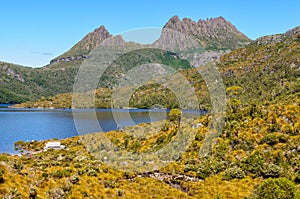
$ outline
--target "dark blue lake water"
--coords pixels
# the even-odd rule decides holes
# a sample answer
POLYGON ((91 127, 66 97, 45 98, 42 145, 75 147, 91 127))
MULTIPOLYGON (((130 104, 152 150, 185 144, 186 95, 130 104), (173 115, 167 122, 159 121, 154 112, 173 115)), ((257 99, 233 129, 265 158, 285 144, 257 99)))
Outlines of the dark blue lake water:
MULTIPOLYGON (((96 122, 91 115, 96 115, 98 122, 101 127, 101 131, 106 131, 115 130, 124 126, 132 125, 144 122, 156 121, 165 119, 167 114, 167 110, 151 109, 132 109, 128 110, 124 109, 95 109, 97 110, 89 109, 78 110, 64 109, 56 109, 52 110, 48 109, 16 109, 8 108, 8 105, 0 104, 0 153, 8 153, 12 154, 17 152, 14 151, 14 142, 21 140, 25 141, 38 140, 43 140, 56 138, 60 139, 75 136, 79 134, 97 132, 99 131, 99 127, 92 124, 96 122), (77 130, 73 117, 73 110, 76 114, 76 124, 80 123, 80 129, 77 130)), ((194 117, 199 116, 201 112, 197 111, 183 111, 185 117, 194 117)))

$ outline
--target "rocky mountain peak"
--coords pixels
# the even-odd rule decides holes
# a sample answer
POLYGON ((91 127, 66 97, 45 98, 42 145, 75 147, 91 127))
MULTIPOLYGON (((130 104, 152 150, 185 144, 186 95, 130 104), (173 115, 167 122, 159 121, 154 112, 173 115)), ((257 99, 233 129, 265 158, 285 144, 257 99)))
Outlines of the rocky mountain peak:
POLYGON ((105 27, 104 25, 101 26, 93 31, 93 32, 88 33, 85 37, 72 48, 71 49, 71 50, 75 50, 79 49, 87 52, 91 51, 92 49, 100 45, 101 42, 108 38, 112 37, 112 36, 105 27))
MULTIPOLYGON (((161 44, 160 46, 164 46, 163 44, 170 42, 174 35, 170 34, 170 31, 166 31, 167 29, 178 32, 182 35, 185 35, 189 37, 192 37, 199 46, 205 49, 233 49, 244 46, 250 42, 251 40, 237 29, 237 28, 224 18, 223 17, 211 18, 203 20, 201 19, 196 22, 189 18, 183 18, 182 20, 177 16, 173 16, 166 24, 163 29, 164 29, 163 34, 157 43, 161 44)), ((183 36, 179 36, 182 38, 183 36)))
POLYGON ((167 23, 165 24, 164 28, 167 28, 175 24, 177 24, 181 22, 180 18, 176 15, 172 17, 171 17, 167 23))
MULTIPOLYGON (((182 20, 176 15, 170 18, 163 28, 161 36, 154 44, 154 46, 166 49, 173 50, 203 49, 210 50, 220 50, 235 49, 243 46, 252 41, 234 27, 232 24, 222 17, 212 18, 204 20, 199 20, 196 22, 189 18, 183 18, 182 20)), ((52 63, 63 61, 70 61, 86 59, 91 51, 98 46, 105 40, 109 43, 116 43, 116 45, 122 45, 125 41, 121 38, 117 37, 111 40, 106 40, 113 37, 103 25, 88 34, 68 51, 60 56, 50 61, 52 63)))
POLYGON ((101 25, 100 27, 95 29, 94 31, 87 34, 83 39, 73 46, 70 50, 56 58, 50 61, 50 63, 54 63, 62 61, 73 61, 77 60, 86 59, 86 58, 90 51, 100 45, 100 43, 109 38, 113 36, 109 33, 109 31, 104 27, 106 26, 101 25))

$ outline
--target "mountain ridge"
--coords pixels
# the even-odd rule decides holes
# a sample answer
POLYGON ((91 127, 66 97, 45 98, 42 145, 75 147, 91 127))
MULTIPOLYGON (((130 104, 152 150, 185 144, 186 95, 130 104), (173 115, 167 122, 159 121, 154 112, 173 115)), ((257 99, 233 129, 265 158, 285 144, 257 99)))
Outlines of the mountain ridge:
MULTIPOLYGON (((198 19, 200 21, 195 22, 188 18, 185 18, 181 21, 177 15, 175 15, 166 22, 162 29, 162 34, 171 34, 171 36, 166 35, 162 35, 155 43, 160 43, 156 46, 163 47, 170 44, 169 43, 173 35, 168 31, 163 31, 168 29, 187 35, 187 37, 192 37, 199 43, 198 47, 201 47, 205 49, 215 49, 220 50, 229 49, 233 49, 244 46, 251 41, 249 38, 239 31, 238 31, 236 27, 222 17, 213 18, 205 20, 198 19), (223 42, 215 42, 221 40, 223 42), (195 25, 196 29, 192 27, 195 25)), ((70 61, 86 59, 88 55, 94 48, 99 46, 101 42, 113 36, 102 24, 100 27, 89 33, 69 50, 64 53, 56 58, 50 61, 50 64, 61 61, 70 61)))
POLYGON ((198 46, 205 49, 222 50, 230 49, 230 50, 245 46, 245 45, 249 44, 252 40, 242 33, 232 24, 224 18, 220 17, 212 18, 204 20, 201 19, 196 22, 189 18, 184 18, 181 20, 176 14, 167 22, 163 28, 161 39, 162 41, 157 42, 168 43, 174 36, 169 32, 163 30, 173 30, 194 40, 194 42, 197 42, 198 46), (169 36, 163 34, 171 34, 169 36))
MULTIPOLYGON (((23 67, 27 69, 25 71, 22 66, 16 67, 12 64, 6 63, 1 65, 6 65, 14 71, 17 71, 19 76, 23 81, 18 80, 18 77, 14 78, 10 75, 4 69, 0 70, 2 74, 0 81, 2 83, 0 86, 0 94, 1 92, 0 101, 2 103, 18 103, 28 101, 34 101, 43 97, 47 97, 62 93, 67 93, 72 91, 74 81, 79 68, 82 63, 88 56, 89 51, 99 44, 102 40, 113 37, 104 26, 100 26, 100 27, 91 32, 73 46, 70 50, 54 59, 52 61, 49 65, 39 68, 33 68, 23 67)), ((189 28, 194 24, 201 24, 201 26, 206 26, 202 24, 210 24, 209 26, 214 23, 219 27, 220 26, 232 30, 238 35, 240 34, 238 30, 229 22, 228 22, 222 17, 215 18, 194 22, 190 19, 186 18, 180 20, 178 16, 174 16, 168 21, 164 27, 172 27, 171 21, 175 19, 175 24, 180 24, 185 27, 184 31, 196 31, 189 28)), ((201 57, 207 57, 207 59, 198 63, 198 65, 202 65, 208 62, 217 60, 222 54, 227 53, 227 51, 223 51, 211 49, 207 50, 202 44, 203 50, 201 57), (207 54, 203 54, 204 51, 207 54)), ((297 27, 286 32, 286 36, 293 35, 299 31, 297 27)), ((159 45, 169 41, 169 37, 165 37, 166 40, 161 42, 159 45)), ((234 47, 235 49, 238 40, 235 40, 234 47)), ((257 41, 252 41, 250 45, 255 43, 257 41)), ((216 35, 221 34, 216 31, 216 35)), ((118 41, 121 41, 121 35, 119 39, 118 41)), ((199 43, 197 43, 197 47, 199 47, 199 43)), ((170 43, 169 46, 173 47, 170 43)))
MULTIPOLYGON (((280 35, 285 38, 284 42, 260 44, 255 41, 245 47, 234 50, 221 56, 220 60, 216 63, 224 84, 229 93, 239 94, 239 101, 235 103, 245 102, 254 104, 266 101, 287 99, 292 100, 299 95, 300 81, 299 83, 300 67, 300 61, 299 57, 300 51, 300 35, 297 31, 298 27, 280 35)), ((137 89, 132 95, 133 97, 130 102, 130 107, 147 108, 151 108, 153 99, 158 99, 165 107, 170 108, 178 106, 176 100, 173 99, 171 94, 165 88, 158 85, 145 84, 142 89, 137 89), (162 97, 169 96, 166 100, 162 97)), ((210 100, 206 85, 196 68, 192 68, 187 70, 181 70, 182 74, 196 89, 198 98, 201 102, 202 107, 183 107, 187 109, 203 108, 205 109, 209 108, 210 100)), ((96 91, 96 101, 95 105, 99 108, 109 108, 106 102, 110 100, 108 96, 111 90, 107 90, 104 96, 102 91, 96 91), (101 97, 102 94, 105 98, 101 97)), ((57 96, 48 101, 54 102, 57 108, 61 106, 68 108, 72 107, 71 101, 61 100, 62 96, 57 96)), ((24 104, 19 107, 50 107, 47 101, 41 101, 34 104, 24 104)), ((111 81, 116 74, 121 71, 118 70, 108 74, 106 79, 111 81)), ((179 85, 182 83, 173 77, 172 83, 179 85)), ((72 92, 62 98, 71 99, 72 92)), ((132 66, 135 61, 131 59, 132 63, 128 62, 127 66, 132 66)), ((150 51, 144 54, 149 55, 150 51)), ((186 99, 192 99, 190 96, 186 99)), ((205 66, 201 66, 203 69, 205 66)))

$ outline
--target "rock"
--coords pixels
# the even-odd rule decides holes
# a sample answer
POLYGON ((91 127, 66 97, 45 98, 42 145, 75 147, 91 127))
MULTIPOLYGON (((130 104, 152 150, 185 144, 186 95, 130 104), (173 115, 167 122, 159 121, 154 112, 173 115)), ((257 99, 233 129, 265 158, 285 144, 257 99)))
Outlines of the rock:
POLYGON ((162 34, 160 38, 155 42, 155 46, 160 47, 166 49, 175 50, 173 49, 184 50, 193 48, 200 49, 198 48, 211 49, 233 49, 247 45, 251 40, 241 32, 237 30, 237 28, 227 21, 222 17, 208 19, 204 20, 200 20, 197 22, 193 21, 189 18, 185 18, 181 21, 178 16, 174 16, 169 20, 163 28, 162 34))
POLYGON ((107 31, 107 30, 104 26, 100 26, 100 27, 96 29, 92 32, 88 34, 80 41, 68 51, 64 54, 50 61, 50 65, 51 64, 58 62, 66 62, 78 60, 83 60, 88 58, 88 53, 95 48, 100 45, 101 42, 113 36, 107 31), (82 53, 77 53, 80 52, 82 53))

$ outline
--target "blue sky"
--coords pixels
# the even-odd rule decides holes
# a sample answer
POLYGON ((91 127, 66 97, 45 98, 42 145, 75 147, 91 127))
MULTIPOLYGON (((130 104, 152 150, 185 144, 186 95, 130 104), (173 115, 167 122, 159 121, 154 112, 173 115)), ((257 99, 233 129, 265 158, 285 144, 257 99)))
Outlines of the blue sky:
POLYGON ((300 25, 300 1, 296 0, 284 0, 280 1, 274 0, 252 0, 254 1, 230 0, 225 1, 217 0, 204 1, 200 0, 152 0, 144 1, 140 0, 114 1, 88 0, 82 1, 74 0, 70 1, 64 0, 7 0, 1 1, 0 24, 0 61, 2 61, 35 67, 43 66, 49 63, 50 60, 61 54, 69 49, 89 32, 103 24, 111 34, 115 34, 138 28, 149 27, 162 27, 172 16, 177 15, 181 18, 188 17, 195 20, 221 16, 228 20, 242 32, 252 39, 266 35, 285 32, 287 30, 300 25))

